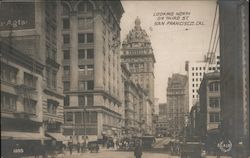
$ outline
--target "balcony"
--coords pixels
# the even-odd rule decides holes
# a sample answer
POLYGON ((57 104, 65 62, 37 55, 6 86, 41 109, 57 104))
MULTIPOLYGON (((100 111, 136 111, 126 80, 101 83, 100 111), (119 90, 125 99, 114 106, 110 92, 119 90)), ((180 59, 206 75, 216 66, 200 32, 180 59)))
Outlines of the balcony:
POLYGON ((13 113, 16 118, 21 119, 30 119, 31 117, 35 117, 38 115, 24 111, 17 111, 13 113))

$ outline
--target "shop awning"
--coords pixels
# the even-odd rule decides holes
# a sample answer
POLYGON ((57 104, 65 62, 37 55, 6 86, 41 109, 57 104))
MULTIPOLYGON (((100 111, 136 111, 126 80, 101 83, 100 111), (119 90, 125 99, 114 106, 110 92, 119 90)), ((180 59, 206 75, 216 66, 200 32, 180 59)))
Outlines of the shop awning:
POLYGON ((7 139, 22 140, 43 140, 41 139, 47 140, 50 138, 43 136, 39 133, 22 132, 18 132, 6 131, 1 131, 1 139, 7 139))
POLYGON ((58 141, 64 141, 68 140, 65 136, 60 133, 53 133, 47 132, 46 134, 51 137, 58 141))

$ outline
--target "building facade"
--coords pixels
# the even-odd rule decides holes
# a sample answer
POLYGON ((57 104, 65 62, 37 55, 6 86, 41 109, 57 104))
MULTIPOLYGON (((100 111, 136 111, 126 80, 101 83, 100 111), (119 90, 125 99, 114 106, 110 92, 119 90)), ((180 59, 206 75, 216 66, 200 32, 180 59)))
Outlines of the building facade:
POLYGON ((231 153, 233 157, 247 157, 250 151, 249 142, 250 136, 249 128, 250 130, 249 122, 250 118, 249 113, 249 2, 244 0, 242 1, 238 1, 234 0, 230 1, 224 0, 220 0, 219 2, 220 20, 219 18, 220 26, 220 34, 221 66, 221 103, 222 125, 222 129, 225 133, 226 137, 232 141, 233 147, 231 153))
POLYGON ((188 79, 186 75, 177 74, 173 74, 168 80, 167 95, 167 121, 169 121, 170 122, 169 127, 170 127, 170 131, 169 132, 174 134, 175 136, 181 132, 185 126, 185 117, 187 116, 188 112, 188 79))
POLYGON ((11 45, 6 44, 1 41, 0 45, 1 55, 1 150, 1 156, 11 157, 15 154, 12 150, 14 149, 16 144, 20 144, 20 149, 22 149, 22 153, 19 155, 28 156, 34 156, 32 154, 42 155, 42 153, 38 153, 32 152, 32 146, 39 148, 44 144, 41 143, 47 139, 44 134, 44 130, 42 125, 43 121, 43 100, 40 96, 42 95, 43 91, 42 87, 43 83, 43 79, 42 75, 44 67, 43 64, 31 58, 25 54, 15 49, 11 45), (34 65, 37 68, 34 71, 34 65))
POLYGON ((152 130, 152 123, 154 108, 154 67, 155 59, 151 45, 150 39, 145 30, 142 29, 140 25, 141 23, 140 19, 138 17, 135 21, 135 26, 129 33, 126 37, 122 44, 122 53, 121 57, 122 63, 124 63, 128 68, 131 73, 131 78, 135 84, 138 84, 145 91, 147 95, 147 99, 143 99, 143 105, 141 111, 141 119, 144 120, 143 126, 147 126, 147 130, 152 130))
POLYGON ((152 134, 152 130, 153 130, 151 126, 152 122, 151 123, 152 118, 146 116, 150 116, 152 112, 150 109, 151 108, 149 102, 147 94, 139 84, 135 84, 131 78, 130 79, 131 74, 130 72, 124 64, 121 64, 122 70, 122 82, 124 85, 124 97, 123 101, 124 107, 124 117, 125 121, 124 128, 125 129, 124 134, 125 137, 139 136, 147 134, 152 134), (145 108, 142 107, 145 106, 145 108))
POLYGON ((189 92, 189 111, 193 105, 199 100, 199 96, 198 92, 200 85, 201 82, 205 73, 212 72, 216 70, 220 71, 220 61, 219 56, 216 56, 216 59, 214 59, 214 63, 208 65, 208 64, 205 60, 203 61, 191 62, 187 61, 185 67, 186 72, 187 70, 189 89, 188 94, 189 92))
POLYGON ((65 1, 67 0, 61 2, 61 20, 62 28, 61 36, 63 59, 62 65, 63 67, 63 83, 64 93, 66 96, 64 101, 65 113, 64 135, 71 139, 73 143, 85 141, 87 136, 89 140, 101 139, 105 136, 116 137, 121 131, 122 107, 121 94, 122 96, 121 85, 120 48, 120 20, 124 11, 120 1, 65 1))
MULTIPOLYGON (((26 137, 21 140, 35 140, 39 139, 40 143, 47 146, 47 147, 53 144, 62 143, 64 138, 62 134, 63 114, 63 97, 62 80, 61 76, 62 72, 60 65, 62 55, 60 54, 61 46, 58 37, 60 31, 58 15, 59 11, 58 7, 60 3, 59 1, 37 1, 15 2, 10 2, 10 3, 3 1, 1 4, 1 16, 4 17, 1 22, 0 33, 1 40, 7 42, 13 53, 15 52, 10 60, 11 62, 4 63, 4 68, 13 67, 16 72, 10 76, 16 77, 15 88, 18 93, 14 94, 14 87, 12 87, 12 95, 16 95, 16 100, 6 95, 2 98, 7 101, 11 101, 11 105, 16 105, 18 109, 13 109, 11 115, 14 113, 18 113, 16 117, 21 117, 19 126, 23 126, 26 131, 40 132, 37 138, 28 134, 17 134, 17 135, 26 137), (27 127, 27 122, 34 124, 27 127), (32 122, 33 118, 36 123, 32 122), (31 120, 30 115, 33 115, 31 120), (27 116, 29 119, 25 120, 27 116)), ((8 135, 12 132, 8 132, 7 137, 15 139, 16 135, 8 135)), ((10 131, 15 132, 16 128, 11 128, 10 131)), ((9 121, 3 121, 4 125, 9 121)))
POLYGON ((220 103, 220 72, 216 71, 218 72, 207 73, 205 74, 200 86, 199 90, 199 94, 200 100, 199 98, 200 108, 200 121, 199 119, 200 127, 199 136, 204 143, 206 143, 207 152, 218 152, 219 150, 217 146, 217 145, 221 140, 221 136, 219 131, 220 129, 221 122, 220 103))

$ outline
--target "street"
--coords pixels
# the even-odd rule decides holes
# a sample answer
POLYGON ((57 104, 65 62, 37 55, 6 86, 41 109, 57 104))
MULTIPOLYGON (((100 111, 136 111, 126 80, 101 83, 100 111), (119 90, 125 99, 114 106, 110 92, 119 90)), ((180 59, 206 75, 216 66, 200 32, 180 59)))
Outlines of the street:
MULTIPOLYGON (((69 155, 69 153, 64 154, 66 155, 61 155, 56 158, 134 158, 133 152, 120 151, 110 150, 100 150, 100 152, 96 153, 89 153, 91 152, 86 153, 82 153, 78 154, 79 153, 74 153, 71 155, 69 155)), ((143 152, 142 158, 178 158, 178 156, 170 156, 169 154, 163 153, 145 152, 143 152)))

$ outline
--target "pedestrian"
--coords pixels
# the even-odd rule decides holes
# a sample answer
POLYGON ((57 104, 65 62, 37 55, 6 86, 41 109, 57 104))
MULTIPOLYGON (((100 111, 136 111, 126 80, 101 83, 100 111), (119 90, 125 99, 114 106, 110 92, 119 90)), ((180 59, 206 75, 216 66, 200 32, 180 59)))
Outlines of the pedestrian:
POLYGON ((70 151, 70 155, 72 155, 73 144, 70 142, 69 141, 68 146, 70 151))
POLYGON ((139 139, 136 143, 134 151, 134 156, 137 158, 141 158, 142 154, 142 149, 140 140, 139 139))
POLYGON ((78 141, 77 146, 77 152, 80 153, 80 143, 78 141))
POLYGON ((82 145, 79 147, 81 147, 81 151, 83 154, 84 150, 84 146, 85 146, 84 142, 80 144, 82 145))

